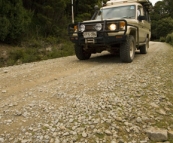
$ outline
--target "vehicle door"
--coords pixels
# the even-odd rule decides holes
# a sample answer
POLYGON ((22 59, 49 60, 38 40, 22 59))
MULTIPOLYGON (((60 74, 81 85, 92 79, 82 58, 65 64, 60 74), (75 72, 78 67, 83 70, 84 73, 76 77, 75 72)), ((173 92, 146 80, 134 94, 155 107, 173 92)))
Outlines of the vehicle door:
MULTIPOLYGON (((145 21, 146 20, 138 20, 139 30, 139 42, 145 42, 147 35, 146 26, 145 23, 146 25, 145 21)), ((144 12, 143 7, 139 5, 137 8, 137 18, 140 16, 144 16, 144 12)))
POLYGON ((149 39, 150 39, 151 35, 151 22, 150 18, 149 13, 145 8, 144 10, 144 14, 146 18, 146 20, 143 20, 145 32, 147 34, 149 39))

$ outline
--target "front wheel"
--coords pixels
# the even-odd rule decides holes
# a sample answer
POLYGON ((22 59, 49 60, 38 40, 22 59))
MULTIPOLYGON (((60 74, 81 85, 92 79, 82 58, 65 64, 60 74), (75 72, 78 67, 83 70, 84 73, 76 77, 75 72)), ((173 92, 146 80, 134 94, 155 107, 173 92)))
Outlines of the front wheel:
POLYGON ((84 50, 83 48, 84 47, 76 44, 75 47, 75 51, 76 57, 80 60, 86 60, 90 58, 91 54, 91 53, 84 50))
POLYGON ((120 49, 120 57, 121 61, 127 63, 131 63, 133 61, 135 54, 135 40, 133 36, 131 35, 129 35, 124 43, 121 44, 120 49))
POLYGON ((140 53, 143 54, 147 54, 149 46, 149 42, 148 38, 146 38, 146 42, 144 46, 143 44, 140 48, 140 53))

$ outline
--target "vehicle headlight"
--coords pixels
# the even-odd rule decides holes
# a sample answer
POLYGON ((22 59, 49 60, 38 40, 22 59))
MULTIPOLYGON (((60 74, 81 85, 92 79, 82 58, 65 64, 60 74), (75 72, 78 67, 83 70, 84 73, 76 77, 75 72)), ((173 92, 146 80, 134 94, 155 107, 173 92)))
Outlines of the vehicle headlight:
POLYGON ((99 31, 102 29, 102 24, 101 23, 97 23, 95 26, 95 28, 98 32, 99 31))
POLYGON ((109 29, 112 31, 116 30, 117 27, 116 24, 110 24, 109 29))
POLYGON ((84 32, 85 30, 85 25, 83 24, 81 24, 79 30, 79 31, 84 32))
POLYGON ((119 25, 120 29, 124 29, 125 25, 125 23, 126 22, 123 21, 119 22, 119 25))
POLYGON ((77 31, 78 28, 76 24, 74 27, 74 32, 78 32, 77 31))

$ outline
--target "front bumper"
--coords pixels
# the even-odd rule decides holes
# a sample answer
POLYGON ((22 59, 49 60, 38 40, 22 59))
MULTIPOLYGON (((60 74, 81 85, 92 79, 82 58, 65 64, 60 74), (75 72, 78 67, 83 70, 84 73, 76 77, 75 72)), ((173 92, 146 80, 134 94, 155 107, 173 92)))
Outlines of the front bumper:
POLYGON ((98 45, 102 44, 105 45, 109 45, 121 43, 125 41, 126 39, 126 35, 109 36, 101 36, 93 38, 85 38, 81 35, 82 36, 73 37, 75 36, 70 37, 70 40, 74 43, 76 43, 80 45, 87 44, 100 44, 98 45))
POLYGON ((68 28, 68 33, 71 41, 74 43, 81 45, 87 44, 104 45, 108 45, 117 44, 121 43, 125 41, 127 36, 126 37, 127 27, 127 21, 123 19, 119 19, 121 20, 108 20, 97 22, 86 23, 84 22, 76 24, 70 24, 68 28), (102 29, 101 31, 97 31, 97 37, 94 37, 84 38, 83 33, 78 30, 75 31, 73 27, 78 26, 79 28, 80 24, 84 24, 89 27, 85 32, 90 32, 95 31, 97 30, 92 29, 93 25, 97 23, 101 23, 103 28, 102 29), (116 23, 120 22, 120 21, 125 23, 125 25, 123 29, 117 28, 116 30, 112 31, 108 30, 107 25, 111 23, 116 23), (119 34, 120 33, 122 34, 119 34))

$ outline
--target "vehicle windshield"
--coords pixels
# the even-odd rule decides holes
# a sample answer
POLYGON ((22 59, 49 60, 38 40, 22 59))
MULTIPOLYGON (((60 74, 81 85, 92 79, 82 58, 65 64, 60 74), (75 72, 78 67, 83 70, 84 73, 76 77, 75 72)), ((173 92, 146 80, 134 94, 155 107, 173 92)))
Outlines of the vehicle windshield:
POLYGON ((134 5, 129 5, 127 6, 116 7, 108 8, 104 8, 104 9, 102 8, 95 18, 95 20, 104 19, 120 18, 126 18, 130 19, 131 18, 135 18, 136 16, 136 6, 134 5))

